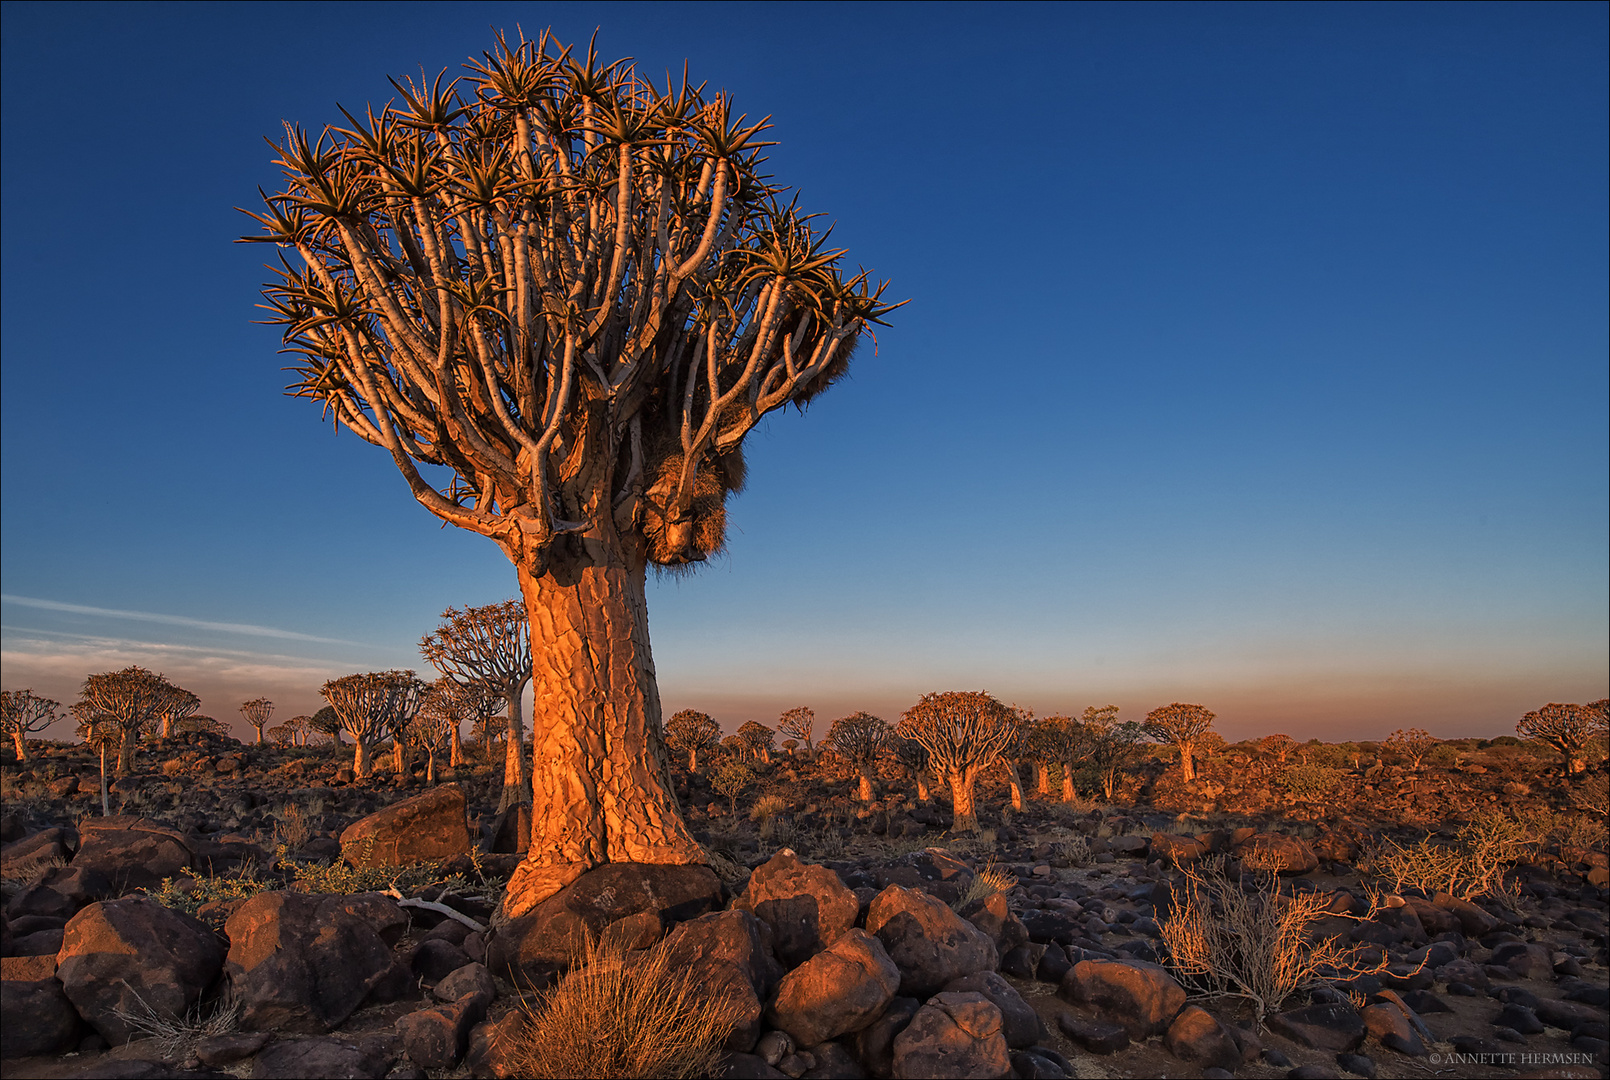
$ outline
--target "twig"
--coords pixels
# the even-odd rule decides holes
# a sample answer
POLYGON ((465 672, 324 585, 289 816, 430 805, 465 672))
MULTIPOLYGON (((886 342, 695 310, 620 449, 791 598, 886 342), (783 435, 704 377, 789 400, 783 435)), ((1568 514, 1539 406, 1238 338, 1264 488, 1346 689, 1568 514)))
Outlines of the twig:
POLYGON ((485 932, 487 927, 470 917, 444 904, 415 898, 404 898, 394 885, 384 893, 395 898, 400 906, 432 911, 457 921, 478 932, 485 932))

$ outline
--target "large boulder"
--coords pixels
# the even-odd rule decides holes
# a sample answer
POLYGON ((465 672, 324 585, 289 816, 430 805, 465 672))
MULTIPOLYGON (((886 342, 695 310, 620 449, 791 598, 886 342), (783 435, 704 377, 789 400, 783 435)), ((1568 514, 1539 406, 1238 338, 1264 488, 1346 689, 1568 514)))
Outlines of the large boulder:
POLYGON ((1058 992, 1063 999, 1095 1010, 1103 1020, 1122 1026, 1131 1038, 1138 1041, 1164 1033, 1185 1004, 1187 995, 1182 986, 1162 967, 1144 961, 1081 960, 1066 976, 1058 992))
POLYGON ((103 873, 88 866, 71 865, 48 868, 35 882, 12 897, 6 907, 7 914, 14 919, 31 915, 69 918, 88 904, 119 895, 112 883, 103 873))
POLYGON ((395 1028, 407 1056, 423 1070, 451 1070, 458 1064, 467 1050, 470 1031, 485 1018, 492 995, 484 992, 472 992, 450 1002, 408 1013, 398 1019, 395 1028))
POLYGON ((340 1025, 372 995, 378 1000, 393 998, 413 984, 413 978, 407 967, 400 963, 372 921, 349 909, 348 897, 310 895, 276 890, 256 895, 237 908, 225 923, 230 947, 224 968, 242 1008, 241 1025, 249 1029, 296 1033, 324 1033, 340 1025))
POLYGON ((854 893, 829 868, 801 862, 792 850, 785 849, 751 873, 746 889, 731 906, 751 913, 771 927, 777 956, 790 969, 820 952, 854 926, 860 909, 854 893))
POLYGON ((1009 982, 995 971, 979 972, 953 980, 944 987, 944 993, 980 993, 995 1004, 1002 1014, 1002 1032, 1010 1049, 1022 1049, 1038 1042, 1045 1033, 1044 1025, 1035 1011, 1009 982))
POLYGON ((893 1042, 893 1077, 900 1078, 1003 1078, 1011 1076, 1011 1064, 999 1009, 980 993, 940 993, 929 1000, 893 1042))
POLYGON ((901 973, 903 991, 922 1000, 939 991, 950 980, 976 972, 996 970, 998 959, 993 941, 975 926, 955 913, 946 903, 926 893, 892 884, 879 893, 869 905, 865 929, 877 937, 901 973))
POLYGON ((1320 859, 1304 840, 1275 833, 1262 832, 1253 834, 1234 846, 1244 867, 1290 875, 1307 873, 1317 868, 1320 859))
POLYGON ((329 1080, 378 1080, 386 1076, 397 1056, 393 1042, 372 1038, 333 1037, 280 1039, 258 1052, 252 1063, 251 1080, 303 1080, 310 1077, 320 1077, 329 1080))
POLYGON ((667 936, 663 945, 671 971, 686 972, 695 991, 704 999, 725 999, 733 1004, 739 1020, 723 1046, 729 1051, 749 1052, 761 1035, 764 1004, 784 973, 770 950, 771 928, 746 911, 730 910, 711 912, 675 926, 667 936))
POLYGON ((1366 1036, 1365 1023, 1358 1010, 1347 1002, 1316 1004, 1275 1014, 1268 1018, 1268 1028, 1275 1033, 1309 1048, 1332 1053, 1343 1053, 1355 1050, 1363 1043, 1366 1036))
POLYGON ((591 870, 523 914, 500 925, 488 943, 486 964, 494 974, 507 977, 521 989, 542 989, 569 966, 571 955, 588 936, 598 938, 609 925, 641 915, 659 932, 722 907, 720 880, 708 866, 611 863, 591 870))
POLYGON ((116 815, 100 818, 86 818, 81 824, 81 843, 73 862, 74 869, 90 869, 100 872, 110 881, 115 895, 142 888, 157 888, 165 878, 175 877, 192 864, 194 853, 184 833, 137 816, 116 815))
POLYGON ((165 1019, 183 1018, 218 977, 224 958, 224 949, 206 924, 145 898, 132 897, 89 905, 68 921, 55 973, 79 1014, 113 1046, 128 1042, 138 1033, 123 1016, 152 1014, 165 1019))
POLYGON ((989 936, 996 946, 998 955, 1003 958, 1016 949, 1028 944, 1030 940, 1029 932, 1025 925, 1009 908, 1004 893, 992 893, 985 897, 975 899, 959 910, 959 914, 989 936))
POLYGON ((342 852, 347 861, 358 867, 403 866, 421 862, 444 861, 470 853, 470 843, 463 790, 457 783, 444 783, 420 795, 390 805, 348 826, 341 835, 342 852))
POLYGON ((6 957, 0 960, 0 1029, 0 1059, 62 1053, 75 1048, 82 1033, 82 1024, 79 1014, 64 994, 62 985, 56 977, 56 956, 6 957))
POLYGON ((766 1015, 772 1026, 788 1033, 800 1046, 812 1046, 833 1038, 858 1031, 875 1021, 900 988, 902 975, 877 938, 860 929, 852 929, 839 937, 828 949, 810 958, 783 978, 766 1015))
POLYGON ((0 846, 0 877, 11 881, 30 882, 46 870, 66 862, 78 845, 78 834, 73 829, 54 827, 0 846))
POLYGON ((1234 1072, 1242 1063, 1242 1049, 1229 1028, 1205 1010, 1195 1005, 1187 1005, 1175 1018, 1164 1035, 1164 1045, 1173 1055, 1181 1060, 1199 1065, 1203 1069, 1218 1068, 1234 1072))
POLYGON ((900 996, 890 1000, 879 1017, 872 1023, 855 1034, 852 1041, 856 1057, 874 1077, 887 1077, 893 1073, 893 1041, 909 1024, 923 1004, 915 998, 900 996))

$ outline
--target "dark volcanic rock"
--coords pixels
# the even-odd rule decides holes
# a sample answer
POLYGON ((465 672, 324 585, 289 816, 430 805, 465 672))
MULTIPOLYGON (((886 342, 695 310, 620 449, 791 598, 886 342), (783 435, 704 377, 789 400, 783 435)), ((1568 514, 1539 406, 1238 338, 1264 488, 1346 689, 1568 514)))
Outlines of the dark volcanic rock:
POLYGON ((1364 1022, 1357 1010, 1344 1002, 1313 1005, 1272 1015, 1268 1019, 1268 1026, 1271 1031, 1309 1048, 1332 1052, 1351 1052, 1363 1043, 1366 1033, 1364 1022))
POLYGON ((992 972, 979 972, 953 980, 944 987, 945 993, 981 993, 998 1007, 1002 1015, 1002 1032, 1010 1049, 1021 1049, 1034 1045, 1046 1033, 1038 1015, 1011 984, 998 974, 992 972))
POLYGON ((1197 1064, 1205 1069, 1215 1067, 1232 1071, 1240 1066, 1242 1059, 1241 1047, 1229 1029, 1216 1018, 1198 1006, 1187 1005, 1174 1019, 1164 1036, 1164 1045, 1174 1056, 1184 1061, 1197 1064))
POLYGON ((358 866, 402 866, 425 861, 443 861, 469 854, 470 846, 463 789, 456 783, 444 783, 420 795, 397 802, 348 826, 341 835, 342 852, 347 860, 358 866))
POLYGON ((875 1020, 900 987, 902 975, 877 938, 862 930, 852 928, 824 951, 810 958, 783 978, 778 987, 776 999, 766 1011, 771 1025, 790 1034, 800 1046, 809 1046, 860 1030, 875 1020))
POLYGON ((322 1038, 294 1038, 274 1042, 256 1055, 250 1075, 253 1080, 304 1080, 315 1077, 331 1080, 378 1080, 386 1076, 397 1055, 378 1040, 326 1037, 322 1038))
POLYGON ((60 1053, 73 1049, 83 1032, 82 1022, 55 975, 56 959, 53 955, 0 958, 0 1059, 60 1053))
POLYGON ((1008 1047, 1001 1029, 1000 1010, 980 993, 940 993, 931 998, 893 1042, 893 1076, 897 1078, 1004 1078, 1010 1075, 1011 1067, 1008 1047))
POLYGON ((994 943, 971 923, 961 918, 942 901, 925 893, 892 885, 879 893, 868 909, 866 930, 878 937, 902 975, 901 987, 909 995, 926 998, 955 978, 981 971, 994 971, 998 961, 994 943))
POLYGON ((73 861, 74 868, 99 871, 110 882, 113 892, 119 895, 133 889, 159 887, 163 879, 177 876, 190 865, 194 854, 184 834, 140 817, 125 815, 116 815, 102 818, 86 818, 82 824, 80 848, 73 861))
POLYGON ((835 872, 825 867, 801 862, 793 851, 785 849, 754 871, 742 895, 731 905, 736 909, 749 911, 772 928, 774 948, 780 961, 792 969, 823 950, 854 926, 859 910, 856 897, 835 872))
POLYGON ((1137 961, 1085 960, 1075 965, 1059 989, 1059 996, 1066 1000, 1096 1009, 1103 1019, 1123 1026, 1132 1039, 1140 1040, 1165 1032, 1185 1003, 1187 993, 1161 966, 1137 961))
POLYGON ((708 998, 727 998, 738 1011, 738 1024, 724 1046, 730 1051, 747 1052, 761 1035, 763 1006, 784 972, 771 953, 771 928, 744 910, 713 911, 673 927, 664 944, 671 970, 686 974, 696 992, 708 998))

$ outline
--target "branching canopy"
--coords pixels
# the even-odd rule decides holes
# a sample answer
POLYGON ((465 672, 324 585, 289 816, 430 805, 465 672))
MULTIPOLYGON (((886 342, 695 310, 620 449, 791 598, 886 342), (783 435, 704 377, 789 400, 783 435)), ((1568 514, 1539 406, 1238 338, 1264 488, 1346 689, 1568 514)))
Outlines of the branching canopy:
POLYGON ((925 694, 903 717, 898 729, 901 734, 920 743, 928 752, 934 768, 941 773, 960 773, 987 765, 1013 744, 1018 736, 1018 717, 1006 706, 984 692, 945 692, 925 694))

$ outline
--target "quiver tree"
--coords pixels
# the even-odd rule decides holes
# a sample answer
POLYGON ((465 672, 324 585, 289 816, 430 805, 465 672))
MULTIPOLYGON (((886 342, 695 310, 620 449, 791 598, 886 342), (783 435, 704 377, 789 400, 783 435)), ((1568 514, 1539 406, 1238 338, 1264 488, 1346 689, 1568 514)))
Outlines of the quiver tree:
POLYGON ((507 717, 494 713, 481 715, 471 725, 472 738, 482 749, 483 758, 488 762, 492 761, 496 745, 506 734, 507 717))
POLYGON ((160 737, 164 740, 171 739, 185 730, 185 721, 198 713, 201 702, 195 694, 174 686, 157 714, 161 722, 160 737))
MULTIPOLYGON (((1085 758, 1095 770, 1101 781, 1104 799, 1110 803, 1114 797, 1122 769, 1132 761, 1146 736, 1144 725, 1131 721, 1117 722, 1118 706, 1087 707, 1073 745, 1081 747, 1085 758)), ((1065 779, 1066 798, 1073 801, 1071 765, 1065 779)))
POLYGON ((355 743, 353 770, 358 777, 369 775, 374 750, 397 730, 400 722, 404 730, 417 710, 421 686, 412 671, 390 670, 349 675, 325 683, 321 690, 340 722, 340 729, 351 735, 355 743))
POLYGON ((1033 754, 1031 743, 1035 722, 1033 710, 1012 705, 1008 707, 1015 720, 1016 728, 1014 737, 1001 752, 1000 760, 1007 777, 1012 809, 1019 812, 1024 811, 1025 803, 1020 769, 1022 765, 1031 761, 1033 754))
POLYGON ((890 310, 865 273, 846 274, 822 231, 763 174, 759 124, 734 116, 729 99, 686 83, 657 88, 627 63, 574 57, 544 35, 538 42, 498 43, 458 82, 398 86, 401 101, 314 137, 288 125, 278 154, 286 185, 256 217, 286 260, 264 295, 289 351, 300 356, 291 393, 320 402, 335 422, 388 452, 420 504, 445 521, 490 537, 513 562, 530 621, 535 715, 533 846, 507 892, 502 916, 514 918, 591 867, 613 861, 679 864, 706 862, 669 790, 646 616, 646 567, 688 568, 724 546, 726 497, 744 484, 743 440, 763 416, 791 404, 802 407, 843 373, 858 337, 890 310))
POLYGON ((97 725, 113 725, 118 733, 117 776, 128 774, 138 740, 168 705, 175 693, 185 693, 160 675, 137 666, 132 666, 121 671, 90 675, 83 684, 79 703, 84 709, 75 711, 81 722, 91 715, 97 725))
POLYGON ((511 805, 532 803, 530 773, 524 753, 523 693, 532 675, 532 656, 529 644, 529 624, 524 605, 512 599, 495 604, 464 609, 446 608, 439 629, 421 639, 420 648, 424 657, 444 675, 464 684, 477 685, 506 702, 506 741, 504 783, 497 810, 501 813, 511 805))
POLYGON ((292 745, 301 746, 306 746, 309 729, 308 724, 312 718, 307 715, 299 715, 291 718, 281 725, 290 735, 290 741, 292 745))
POLYGON ((857 712, 832 722, 825 740, 836 754, 856 769, 858 780, 858 798, 864 802, 870 802, 875 798, 874 785, 874 770, 877 759, 887 746, 893 734, 891 727, 882 719, 864 712, 857 712))
POLYGON ((60 702, 36 695, 29 689, 15 691, 0 691, 0 732, 12 739, 18 760, 25 763, 31 760, 26 743, 27 735, 44 729, 60 718, 60 702))
POLYGON ((931 797, 928 782, 929 756, 925 747, 914 739, 906 738, 896 734, 891 739, 890 743, 895 759, 907 772, 914 781, 916 798, 919 803, 928 803, 931 797))
POLYGON ((772 729, 756 721, 748 721, 737 731, 737 736, 748 754, 758 761, 769 765, 775 734, 772 729))
POLYGON ((296 733, 288 722, 267 728, 266 733, 270 742, 278 746, 288 746, 292 745, 296 733))
POLYGON ((1562 755, 1567 773, 1581 772, 1586 770, 1585 752, 1590 740, 1607 732, 1607 720, 1603 701, 1588 705, 1550 703, 1524 715, 1517 724, 1516 731, 1523 737, 1544 742, 1562 755))
POLYGON ((1298 746, 1297 742, 1288 735, 1278 733, 1264 736, 1257 741, 1257 748, 1267 756, 1274 758, 1277 764, 1284 765, 1287 758, 1298 746))
POLYGON ((1038 720, 1028 725, 1022 736, 1021 745, 1022 758, 1032 766, 1036 795, 1043 799, 1051 797, 1050 769, 1052 765, 1060 765, 1063 759, 1061 746, 1064 729, 1071 721, 1065 716, 1056 715, 1038 720))
POLYGON ((901 734, 922 744, 929 754, 932 768, 950 783, 953 805, 953 832, 976 832, 978 827, 973 793, 978 773, 993 762, 1017 736, 1017 717, 1005 706, 984 692, 929 693, 903 715, 899 728, 901 734))
POLYGON ((1215 714, 1201 705, 1176 702, 1149 712, 1143 727, 1146 735, 1158 743, 1174 746, 1179 751, 1183 780, 1189 782, 1195 779, 1195 751, 1204 734, 1209 731, 1215 714))
POLYGON ((1384 742, 1382 748, 1410 765, 1412 769, 1419 770, 1424 760, 1440 741, 1423 729, 1396 729, 1384 742))
POLYGON ((264 728, 269 721, 274 711, 274 704, 266 698, 257 698, 245 702, 238 708, 241 714, 253 728, 256 734, 256 744, 261 745, 264 740, 264 728))
POLYGON ((321 736, 337 747, 341 745, 340 733, 344 728, 340 717, 332 706, 326 704, 309 717, 307 728, 310 734, 321 736))
POLYGON ((125 743, 124 727, 117 717, 99 711, 87 700, 82 699, 70 707, 69 711, 77 721, 76 731, 80 738, 98 752, 100 791, 103 817, 109 815, 109 791, 107 777, 107 759, 109 751, 116 749, 121 750, 125 743))
POLYGON ((787 738, 798 740, 804 744, 807 758, 815 751, 812 739, 814 724, 814 713, 812 709, 802 706, 788 710, 781 714, 776 730, 787 738))
POLYGON ((670 747, 680 755, 686 755, 689 773, 697 772, 700 752, 708 754, 720 746, 720 725, 707 714, 692 709, 676 712, 666 724, 666 737, 670 747))

